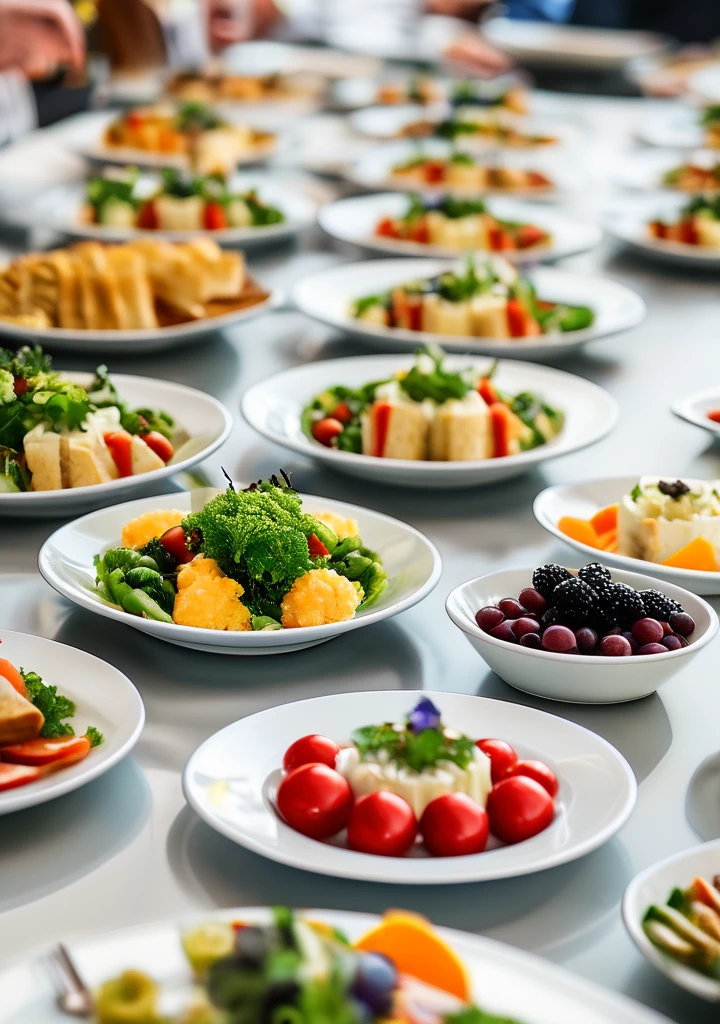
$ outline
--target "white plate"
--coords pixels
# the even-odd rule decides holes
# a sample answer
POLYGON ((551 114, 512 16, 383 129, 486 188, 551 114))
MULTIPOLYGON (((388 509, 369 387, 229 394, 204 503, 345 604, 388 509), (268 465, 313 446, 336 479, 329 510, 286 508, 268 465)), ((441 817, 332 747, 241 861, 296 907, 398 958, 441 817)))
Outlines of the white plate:
POLYGON ((666 45, 662 37, 654 33, 596 28, 503 18, 491 18, 483 24, 483 34, 489 42, 505 51, 520 62, 529 61, 563 67, 581 67, 602 69, 619 68, 631 59, 661 52, 666 45))
POLYGON ((2 629, 0 633, 2 641, 2 655, 18 667, 37 672, 46 685, 57 686, 59 692, 76 702, 77 710, 72 722, 79 735, 91 724, 103 732, 104 742, 92 750, 82 762, 28 785, 0 793, 0 816, 44 803, 77 789, 108 771, 132 750, 142 730, 145 714, 140 695, 128 678, 115 667, 81 650, 37 636, 2 629))
MULTIPOLYGON (((357 386, 373 380, 386 379, 399 370, 413 366, 414 359, 393 355, 384 355, 331 360, 299 366, 261 381, 244 393, 242 405, 243 414, 252 427, 268 439, 350 475, 392 485, 435 488, 471 486, 492 483, 519 475, 540 463, 592 444, 610 431, 617 420, 617 404, 607 392, 582 378, 555 369, 522 362, 500 362, 493 378, 500 388, 511 393, 529 390, 538 392, 550 404, 562 410, 566 417, 563 432, 547 445, 509 457, 465 462, 441 462, 386 459, 329 449, 306 436, 301 427, 301 412, 309 401, 324 390, 338 384, 357 386)), ((470 366, 483 373, 490 365, 486 359, 468 356, 447 356, 446 365, 453 370, 470 366)))
POLYGON ((648 112, 643 108, 642 120, 637 124, 636 133, 638 139, 648 145, 666 148, 695 149, 703 147, 704 132, 700 123, 701 112, 678 101, 666 103, 665 109, 648 112))
MULTIPOLYGON (((134 228, 117 227, 83 222, 82 215, 85 204, 86 182, 69 182, 41 192, 25 203, 4 212, 9 222, 28 228, 50 229, 71 237, 93 239, 105 242, 124 242, 139 238, 163 238, 177 242, 186 241, 206 236, 222 246, 242 246, 247 249, 295 235, 314 220, 318 205, 307 195, 276 178, 268 178, 266 171, 232 176, 229 186, 234 192, 243 192, 256 187, 262 201, 281 210, 286 218, 283 222, 263 227, 229 228, 207 232, 195 230, 175 231, 160 230, 149 232, 134 228)), ((138 182, 138 194, 150 194, 159 179, 145 174, 138 182)))
POLYGON ((664 192, 615 202, 604 211, 602 222, 606 231, 629 247, 647 256, 662 262, 708 269, 720 269, 720 247, 701 246, 657 239, 649 236, 648 223, 657 218, 669 221, 678 220, 681 209, 691 200, 689 195, 664 192))
MULTIPOLYGON (((585 704, 610 704, 639 699, 648 696, 688 665, 698 652, 714 638, 718 630, 718 617, 711 606, 688 591, 666 583, 660 587, 661 591, 679 602, 695 621, 696 627, 689 646, 661 654, 614 658, 597 655, 563 654, 531 649, 508 643, 481 630, 475 620, 476 612, 509 596, 516 596, 524 589, 532 585, 533 568, 502 570, 464 583, 451 592, 445 605, 448 615, 494 672, 517 690, 553 700, 585 704)), ((613 571, 613 580, 640 590, 651 588, 656 581, 637 573, 613 571)))
POLYGON ((680 418, 707 431, 716 436, 720 436, 720 423, 710 420, 706 414, 710 411, 720 409, 720 386, 715 386, 676 400, 671 404, 671 411, 680 418))
POLYGON ((222 315, 159 328, 134 330, 83 330, 60 328, 46 328, 28 327, 0 320, 0 335, 15 339, 19 344, 40 343, 45 349, 79 352, 142 354, 156 352, 193 342, 203 337, 252 319, 282 305, 284 301, 284 293, 274 288, 264 301, 222 315))
MULTIPOLYGON (((132 492, 151 487, 158 481, 188 470, 204 460, 224 443, 232 427, 232 417, 224 405, 212 396, 198 390, 164 380, 111 373, 111 380, 116 385, 121 398, 132 408, 152 408, 167 411, 175 420, 178 428, 185 430, 191 438, 180 458, 175 457, 164 467, 147 473, 119 479, 102 484, 51 491, 32 491, 13 493, 0 493, 0 516, 45 517, 76 514, 132 497, 132 492)), ((95 376, 90 373, 65 374, 83 387, 89 387, 95 376)))
POLYGON ((377 58, 358 55, 327 47, 317 47, 263 40, 254 40, 233 45, 222 52, 222 65, 225 70, 242 74, 303 73, 310 72, 333 79, 341 79, 374 76, 380 71, 381 66, 377 58))
POLYGON ((619 752, 599 736, 575 724, 522 705, 462 694, 399 690, 341 694, 305 700, 263 711, 227 726, 203 743, 190 759, 183 774, 183 789, 188 802, 209 825, 235 842, 273 860, 322 874, 398 884, 450 884, 506 878, 533 873, 576 859, 606 843, 622 826, 634 808, 637 786, 631 769, 619 752), (419 699, 429 697, 441 711, 444 723, 471 736, 493 736, 505 739, 517 749, 521 757, 542 759, 552 767, 560 781, 554 821, 546 830, 528 841, 462 857, 437 858, 421 853, 402 858, 369 855, 305 837, 284 823, 273 807, 273 796, 280 779, 283 753, 294 739, 316 732, 347 744, 353 729, 377 722, 402 720, 419 699))
MULTIPOLYGON (((414 192, 441 193, 450 192, 460 195, 496 194, 501 196, 546 199, 558 198, 561 193, 582 189, 585 176, 577 163, 547 150, 507 150, 490 152, 484 157, 477 155, 477 160, 496 166, 507 166, 539 171, 547 175, 555 186, 549 189, 508 190, 504 189, 469 190, 460 188, 450 188, 446 185, 419 189, 415 186, 398 182, 391 172, 393 167, 403 163, 420 153, 442 159, 448 158, 453 152, 453 146, 445 140, 432 138, 420 140, 402 139, 384 143, 370 148, 344 170, 344 175, 350 182, 367 190, 393 189, 414 192)), ((468 148, 461 144, 460 149, 464 151, 468 148)))
POLYGON ((720 840, 715 840, 676 854, 657 863, 636 876, 625 891, 622 903, 622 915, 626 928, 638 948, 651 963, 678 985, 697 996, 712 1002, 720 1002, 720 981, 708 977, 665 955, 648 939, 642 927, 642 921, 649 906, 664 904, 674 888, 687 888, 696 876, 703 876, 710 880, 720 872, 720 840))
POLYGON ((688 80, 688 86, 691 92, 700 98, 702 102, 711 105, 720 104, 720 65, 712 64, 692 73, 688 80))
MULTIPOLYGON (((386 217, 398 218, 405 214, 409 205, 409 196, 402 191, 341 199, 323 206, 318 215, 319 224, 327 234, 339 240, 360 246, 366 249, 396 255, 428 257, 450 257, 459 255, 458 250, 451 250, 444 247, 394 239, 376 235, 375 229, 380 220, 386 217)), ((505 257, 516 263, 526 263, 558 259, 589 250, 601 243, 602 231, 597 225, 575 220, 545 205, 532 205, 512 199, 499 196, 488 201, 487 208, 489 213, 503 220, 521 221, 538 225, 553 235, 550 245, 539 245, 528 249, 503 252, 505 257)))
POLYGON ((155 621, 129 614, 104 603, 92 590, 94 579, 93 556, 119 543, 123 525, 144 512, 159 509, 191 510, 191 493, 183 492, 137 500, 94 512, 62 527, 49 537, 40 551, 38 562, 43 578, 61 594, 82 607, 166 641, 206 652, 242 655, 260 655, 291 652, 315 645, 347 632, 387 619, 415 605, 434 589, 441 572, 441 558, 435 547, 423 534, 398 520, 368 509, 320 497, 302 495, 306 511, 326 509, 357 520, 362 538, 367 546, 380 554, 389 577, 389 586, 373 606, 348 621, 326 625, 273 631, 239 632, 212 630, 155 621))
MULTIPOLYGON (((720 151, 700 150, 690 153, 686 150, 645 149, 631 152, 619 157, 612 170, 612 177, 614 184, 625 189, 652 191, 660 189, 685 196, 688 202, 693 193, 681 192, 675 187, 664 183, 663 178, 666 173, 689 162, 697 166, 710 168, 720 162, 720 151)), ((720 178, 717 189, 720 190, 720 178)))
MULTIPOLYGON (((546 960, 496 941, 441 927, 436 931, 453 947, 469 971, 474 999, 486 1011, 518 1018, 528 1024, 662 1024, 669 1024, 668 1019, 633 1001, 594 984, 546 960)), ((132 966, 141 966, 164 988, 187 996, 193 981, 179 942, 181 930, 212 920, 270 922, 270 909, 244 907, 189 915, 179 921, 121 930, 69 943, 70 952, 86 984, 93 989, 132 966)), ((57 1008, 55 993, 45 957, 37 957, 0 969, 0 986, 3 996, 0 1013, 1 1024, 67 1024, 69 1018, 57 1008)), ((379 923, 378 916, 341 911, 307 910, 308 919, 321 920, 342 931, 353 942, 379 923)))
POLYGON ((580 331, 550 334, 526 339, 500 339, 443 335, 373 325, 351 317, 351 303, 362 296, 375 294, 417 278, 426 278, 458 266, 454 260, 397 259, 348 263, 315 273, 301 280, 293 289, 293 300, 301 312, 329 326, 381 348, 414 349, 432 341, 451 351, 468 352, 517 358, 544 358, 572 350, 590 341, 630 329, 644 320, 646 308, 642 299, 627 287, 606 278, 544 267, 533 268, 527 276, 533 281, 541 298, 589 306, 595 311, 595 322, 592 327, 580 331))
MULTIPOLYGON (((688 590, 692 593, 706 595, 720 594, 720 572, 712 572, 675 568, 592 548, 569 537, 558 529, 557 522, 564 515, 587 519, 600 509, 617 502, 637 484, 640 474, 635 476, 596 479, 572 484, 562 484, 547 488, 536 497, 533 508, 536 519, 547 531, 586 556, 587 561, 600 561, 612 566, 634 572, 640 572, 688 590)), ((669 474, 668 478, 676 479, 678 474, 669 474)))

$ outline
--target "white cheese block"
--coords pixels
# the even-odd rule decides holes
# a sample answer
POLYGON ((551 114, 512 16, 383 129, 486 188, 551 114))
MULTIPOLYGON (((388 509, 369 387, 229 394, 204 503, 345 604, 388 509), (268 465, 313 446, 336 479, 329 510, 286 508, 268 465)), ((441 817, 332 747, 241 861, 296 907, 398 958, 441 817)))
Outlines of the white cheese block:
POLYGON ((425 305, 430 297, 435 300, 431 304, 432 313, 431 317, 432 327, 425 327, 425 316, 423 315, 423 329, 430 330, 435 333, 453 336, 468 336, 472 334, 471 307, 469 301, 451 302, 439 296, 423 296, 423 314, 425 313, 425 305))
POLYGON ((466 398, 459 400, 448 400, 440 406, 430 428, 430 459, 440 461, 459 461, 480 460, 491 458, 493 451, 493 446, 488 407, 477 392, 471 392, 466 398))
POLYGON ((132 469, 133 475, 142 474, 162 468, 166 465, 161 458, 149 447, 141 437, 134 435, 132 439, 131 451, 132 469))
POLYGON ((120 228, 134 228, 136 219, 136 212, 134 206, 131 204, 115 198, 109 198, 101 207, 99 220, 102 225, 120 228))
POLYGON ((694 222, 698 237, 698 241, 701 246, 720 247, 720 222, 713 217, 699 215, 694 218, 694 222))
POLYGON ((45 491, 63 489, 60 449, 60 435, 52 432, 44 432, 37 428, 25 435, 23 446, 29 471, 32 475, 31 489, 35 491, 45 491))
POLYGON ((720 504, 712 492, 720 484, 688 479, 684 481, 691 487, 691 493, 677 500, 653 490, 658 478, 643 478, 640 482, 641 488, 652 488, 648 494, 641 495, 635 502, 630 495, 624 496, 618 505, 618 553, 656 563, 663 562, 695 539, 703 538, 713 545, 720 555, 720 504))
POLYGON ((470 333, 478 337, 506 338, 510 336, 507 315, 507 300, 505 296, 490 294, 475 296, 470 303, 471 327, 470 333))
POLYGON ((239 198, 235 198, 228 204, 227 211, 228 221, 231 227, 241 228, 252 226, 252 216, 249 208, 245 201, 239 198))
POLYGON ((428 435, 428 420, 422 405, 418 403, 405 402, 391 403, 375 403, 362 418, 363 455, 376 455, 377 440, 375 422, 375 411, 379 404, 391 406, 382 451, 378 453, 380 457, 394 459, 423 460, 427 458, 428 435))
POLYGON ((448 185, 457 188, 472 190, 481 189, 487 187, 488 173, 486 169, 473 164, 455 163, 448 163, 446 179, 448 185))
POLYGON ((157 215, 159 228, 170 231, 180 231, 201 230, 204 226, 204 218, 205 200, 200 196, 179 197, 162 195, 155 200, 155 207, 157 215))
POLYGON ((387 326, 388 322, 387 310, 382 304, 376 303, 365 309, 357 318, 367 323, 382 326, 387 326))
POLYGON ((72 434, 62 439, 61 449, 64 474, 68 487, 72 488, 102 484, 118 478, 119 473, 110 453, 105 445, 94 441, 87 435, 78 435, 72 434))

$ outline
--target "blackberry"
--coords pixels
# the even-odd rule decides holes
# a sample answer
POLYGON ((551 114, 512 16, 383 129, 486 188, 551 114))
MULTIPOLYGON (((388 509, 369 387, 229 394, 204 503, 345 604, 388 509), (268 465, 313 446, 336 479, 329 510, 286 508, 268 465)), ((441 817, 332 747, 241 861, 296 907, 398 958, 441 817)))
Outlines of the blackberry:
POLYGON ((532 579, 532 585, 548 602, 552 597, 555 589, 561 582, 574 578, 568 570, 561 566, 554 563, 549 563, 535 569, 532 579))
POLYGON ((678 602, 655 589, 650 589, 639 592, 644 604, 646 615, 659 621, 664 622, 668 622, 670 617, 673 613, 683 611, 682 607, 678 602))
POLYGON ((604 589, 612 583, 612 578, 609 570, 599 562, 594 562, 586 565, 579 569, 577 577, 590 586, 598 592, 604 589))
POLYGON ((572 577, 556 585, 553 595, 553 601, 563 623, 569 626, 577 627, 587 625, 594 620, 597 608, 598 596, 592 587, 578 578, 572 577))
POLYGON ((607 626, 620 626, 628 629, 636 620, 645 616, 645 606, 641 594, 623 583, 613 583, 603 589, 599 597, 599 609, 607 626))

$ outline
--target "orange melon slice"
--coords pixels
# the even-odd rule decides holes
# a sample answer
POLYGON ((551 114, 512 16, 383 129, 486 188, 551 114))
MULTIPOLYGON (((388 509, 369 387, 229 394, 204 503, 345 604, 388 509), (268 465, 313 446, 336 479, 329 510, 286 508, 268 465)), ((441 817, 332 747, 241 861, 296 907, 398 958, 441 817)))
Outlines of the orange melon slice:
POLYGON ((676 552, 662 563, 665 566, 704 571, 718 571, 718 562, 714 546, 708 541, 703 538, 697 538, 676 552))
POLYGON ((590 522, 598 535, 601 535, 617 529, 618 517, 618 505, 614 504, 601 509, 591 517, 590 522))
POLYGON ((598 547, 598 537, 596 532, 590 521, 568 516, 562 516, 557 524, 560 531, 575 541, 585 544, 591 547, 598 547))
POLYGON ((355 943, 355 948, 367 952, 382 954, 392 961, 400 973, 417 979, 440 990, 448 992, 465 1002, 469 1002, 471 998, 471 983, 465 966, 450 946, 435 933, 428 921, 418 915, 403 911, 388 911, 380 923, 355 943))
POLYGON ((598 546, 601 550, 610 551, 616 550, 617 546, 617 529, 612 529, 599 535, 597 540, 598 546))

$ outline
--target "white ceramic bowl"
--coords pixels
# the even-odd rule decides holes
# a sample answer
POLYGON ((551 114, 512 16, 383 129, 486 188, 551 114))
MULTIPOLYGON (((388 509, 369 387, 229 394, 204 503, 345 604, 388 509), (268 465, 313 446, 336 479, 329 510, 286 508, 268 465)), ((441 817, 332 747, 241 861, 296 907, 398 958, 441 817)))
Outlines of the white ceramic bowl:
MULTIPOLYGON (((232 417, 224 405, 208 394, 170 381, 112 373, 111 378, 121 397, 132 408, 153 408, 168 412, 175 420, 178 428, 185 430, 191 439, 165 467, 147 473, 118 479, 107 483, 52 491, 32 491, 0 494, 0 516, 41 517, 76 515, 94 508, 124 500, 136 492, 152 488, 158 481, 188 470, 204 460, 224 443, 232 427, 232 417)), ((65 374, 81 386, 89 387, 95 376, 89 373, 65 374)))
POLYGON ((532 268, 527 275, 536 286, 540 298, 589 306, 595 311, 595 323, 588 329, 521 339, 482 338, 435 334, 374 325, 353 317, 350 311, 352 302, 359 297, 376 294, 415 279, 429 277, 461 265, 455 260, 406 259, 346 263, 311 274, 294 286, 293 299, 299 310, 310 317, 378 348, 414 350, 426 343, 435 342, 449 351, 466 352, 515 358, 548 358, 567 352, 593 340, 627 330, 641 322, 647 312, 643 300, 632 290, 607 278, 545 267, 532 268))
MULTIPOLYGON (((206 236, 222 246, 242 246, 247 249, 292 237, 313 221, 317 210, 317 203, 292 185, 277 178, 268 178, 267 172, 249 173, 234 175, 229 187, 236 192, 243 192, 256 187, 262 201, 281 210, 287 218, 280 223, 262 227, 227 228, 222 230, 204 232, 195 230, 177 231, 145 231, 135 228, 124 228, 83 222, 81 215, 85 204, 86 185, 84 181, 74 181, 58 185, 35 196, 4 214, 9 222, 28 228, 52 229, 69 237, 91 239, 107 242, 124 242, 139 238, 164 238, 175 242, 186 241, 206 236)), ((151 194, 157 182, 157 176, 145 175, 138 182, 138 194, 151 194)))
MULTIPOLYGON (((357 386, 370 381, 386 379, 398 371, 412 366, 415 360, 406 356, 384 355, 331 360, 299 366, 261 381, 244 393, 241 411, 251 426, 268 439, 340 471, 379 483, 426 488, 465 487, 492 483, 518 475, 543 462, 594 443, 611 430, 617 419, 617 404, 608 393, 585 379, 556 369, 517 361, 499 363, 494 378, 502 390, 512 393, 528 390, 536 391, 549 403, 565 412, 565 424, 561 434, 547 445, 502 458, 463 462, 442 462, 387 459, 329 449, 304 434, 301 422, 302 411, 309 401, 324 390, 335 385, 357 386)), ((478 372, 486 371, 490 365, 487 359, 469 356, 447 356, 445 365, 451 369, 476 368, 478 372)))
POLYGON ((628 584, 638 591, 654 587, 679 602, 695 621, 696 629, 687 647, 663 654, 614 658, 556 653, 526 648, 497 639, 480 629, 475 620, 475 612, 488 605, 494 605, 504 597, 516 597, 524 588, 532 586, 532 568, 499 571, 470 581, 452 591, 445 604, 448 614, 495 673, 516 689, 554 700, 577 703, 604 704, 634 700, 651 694, 678 672, 714 637, 718 629, 718 617, 710 605, 684 589, 631 572, 613 571, 613 581, 628 584))
MULTIPOLYGON (((389 254, 425 257, 452 257, 459 255, 459 250, 376 235, 375 229, 380 220, 386 217, 399 218, 407 212, 409 201, 407 193, 395 192, 348 198, 329 203, 321 208, 318 219, 323 230, 332 237, 370 250, 389 254)), ((505 197, 496 197, 487 203, 488 212, 503 220, 531 223, 541 227, 552 235, 551 243, 530 248, 504 251, 502 256, 516 263, 530 263, 558 259, 589 250, 602 242, 602 229, 594 224, 575 220, 545 205, 532 205, 505 197)))
POLYGON ((682 208, 687 205, 691 197, 683 194, 665 192, 615 202, 604 211, 602 222, 606 231, 627 246, 653 259, 672 264, 716 270, 720 267, 720 247, 702 246, 658 239, 649 236, 648 223, 658 218, 671 222, 678 219, 682 208))
MULTIPOLYGON (((664 183, 664 174, 689 162, 701 167, 713 168, 720 160, 720 151, 702 150, 691 152, 685 150, 645 149, 630 152, 618 157, 611 170, 613 183, 622 188, 630 190, 651 191, 662 190, 686 197, 686 203, 692 197, 692 193, 680 192, 675 186, 664 183)), ((720 190, 720 178, 717 184, 720 190)))
POLYGON ((680 418, 711 433, 716 437, 720 436, 720 423, 708 418, 707 413, 720 408, 720 389, 717 385, 675 400, 671 406, 671 411, 680 418))
POLYGON ((54 589, 81 607, 171 643, 207 652, 242 655, 260 655, 292 652, 324 642, 338 635, 382 621, 415 605, 434 589, 441 572, 441 558, 435 546, 420 532, 396 519, 358 506, 323 498, 302 495, 306 510, 331 510, 342 516, 357 519, 363 541, 380 554, 389 577, 389 586, 376 603, 349 621, 319 626, 272 631, 240 632, 213 630, 155 621, 127 613, 103 602, 94 592, 93 555, 119 543, 123 525, 140 514, 158 509, 177 509, 189 512, 194 507, 191 493, 182 492, 136 500, 91 513, 62 527, 50 536, 39 553, 38 563, 41 574, 54 589))
MULTIPOLYGON (((594 548, 567 536, 557 526, 559 519, 564 515, 588 520, 601 509, 618 502, 623 495, 629 494, 638 481, 639 476, 615 478, 603 478, 568 484, 560 484, 547 488, 538 494, 533 505, 533 511, 539 524, 564 543, 582 553, 587 561, 600 561, 617 568, 635 572, 639 571, 671 584, 685 588, 696 594, 707 595, 720 594, 720 573, 671 567, 594 548)), ((668 478, 677 479, 677 474, 669 474, 668 478)))
POLYGON ((18 667, 37 672, 46 685, 57 686, 58 692, 74 701, 77 706, 75 717, 70 720, 79 735, 89 726, 95 726, 103 733, 104 742, 92 750, 82 762, 27 785, 0 793, 0 816, 44 803, 77 789, 103 774, 130 753, 141 733, 145 717, 144 706, 137 690, 127 677, 116 668, 84 651, 37 636, 1 629, 0 635, 2 655, 18 667))
POLYGON ((632 770, 619 752, 599 736, 564 719, 514 703, 455 693, 397 690, 339 694, 300 701, 266 710, 229 725, 204 742, 191 757, 182 776, 186 800, 210 826, 240 845, 272 860, 328 875, 399 884, 450 884, 498 879, 534 873, 573 860, 599 847, 615 834, 633 811, 637 788, 632 770), (430 698, 442 712, 443 722, 472 737, 495 736, 508 740, 523 758, 541 759, 552 767, 559 779, 555 819, 547 829, 529 840, 510 846, 498 845, 494 838, 484 853, 455 857, 431 857, 419 847, 403 859, 365 854, 347 849, 341 837, 327 842, 315 841, 295 831, 280 818, 273 804, 284 752, 296 738, 316 732, 346 744, 354 728, 378 722, 400 720, 424 697, 430 698))
POLYGON ((679 986, 699 997, 712 1002, 720 1002, 720 980, 710 978, 664 954, 648 939, 642 927, 642 921, 649 906, 665 904, 672 890, 676 888, 686 889, 697 875, 711 880, 720 873, 720 840, 715 840, 673 855, 648 868, 635 877, 626 890, 622 902, 622 915, 626 928, 641 953, 656 967, 679 986))

